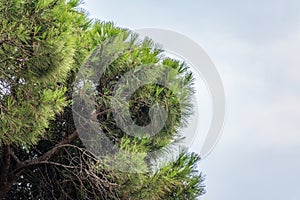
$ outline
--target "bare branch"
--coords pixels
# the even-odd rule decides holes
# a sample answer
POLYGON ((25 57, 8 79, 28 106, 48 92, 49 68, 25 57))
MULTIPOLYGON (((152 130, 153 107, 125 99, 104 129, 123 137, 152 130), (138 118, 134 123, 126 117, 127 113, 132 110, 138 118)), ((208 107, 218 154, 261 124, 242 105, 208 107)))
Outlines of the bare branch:
POLYGON ((47 152, 45 153, 41 156, 35 159, 31 159, 23 161, 14 171, 14 175, 15 174, 27 167, 34 165, 45 163, 45 161, 48 161, 59 149, 64 147, 65 145, 70 143, 75 139, 79 136, 78 135, 77 131, 76 131, 72 133, 72 134, 65 138, 51 149, 47 152))

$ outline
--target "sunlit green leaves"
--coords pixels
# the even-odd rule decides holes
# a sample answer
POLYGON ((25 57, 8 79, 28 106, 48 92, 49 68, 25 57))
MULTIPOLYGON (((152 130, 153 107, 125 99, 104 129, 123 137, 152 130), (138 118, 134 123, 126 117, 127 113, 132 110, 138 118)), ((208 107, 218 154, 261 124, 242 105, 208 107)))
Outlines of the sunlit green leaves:
POLYGON ((89 22, 85 15, 74 9, 80 1, 70 1, 67 3, 63 0, 42 0, 38 1, 24 0, 9 1, 0 0, 0 16, 1 20, 0 25, 0 62, 1 66, 0 75, 0 82, 2 90, 0 92, 0 103, 2 110, 0 117, 1 122, 0 135, 0 139, 3 143, 29 146, 38 142, 40 138, 44 135, 50 121, 54 119, 56 114, 62 111, 62 108, 68 104, 64 95, 66 90, 61 88, 58 84, 63 85, 70 71, 76 68, 76 61, 75 56, 77 51, 76 44, 81 36, 80 32, 84 33, 82 27, 86 27, 89 22))

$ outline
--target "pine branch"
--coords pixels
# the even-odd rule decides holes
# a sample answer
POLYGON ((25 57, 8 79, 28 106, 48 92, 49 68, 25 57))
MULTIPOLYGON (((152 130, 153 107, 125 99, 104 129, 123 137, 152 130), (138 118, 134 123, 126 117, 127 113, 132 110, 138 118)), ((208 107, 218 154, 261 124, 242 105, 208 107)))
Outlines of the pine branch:
POLYGON ((51 149, 45 153, 41 156, 35 159, 31 159, 20 162, 22 163, 14 170, 14 174, 19 173, 17 172, 21 171, 27 167, 34 165, 45 163, 45 161, 48 161, 60 148, 64 147, 65 144, 67 144, 71 143, 74 139, 78 138, 78 132, 76 131, 72 133, 72 134, 65 138, 51 149))
MULTIPOLYGON (((17 157, 11 149, 10 145, 4 145, 3 159, 0 178, 0 199, 4 198, 6 194, 10 189, 11 188, 14 181, 18 177, 23 173, 26 168, 33 165, 42 164, 55 164, 54 162, 50 162, 48 161, 60 148, 65 147, 63 146, 72 142, 72 141, 78 137, 78 135, 77 131, 76 131, 72 133, 72 134, 65 138, 51 149, 41 156, 39 158, 22 161, 17 157), (11 158, 17 162, 17 166, 15 170, 10 173, 9 172, 11 158)), ((56 164, 59 165, 59 163, 56 164)))

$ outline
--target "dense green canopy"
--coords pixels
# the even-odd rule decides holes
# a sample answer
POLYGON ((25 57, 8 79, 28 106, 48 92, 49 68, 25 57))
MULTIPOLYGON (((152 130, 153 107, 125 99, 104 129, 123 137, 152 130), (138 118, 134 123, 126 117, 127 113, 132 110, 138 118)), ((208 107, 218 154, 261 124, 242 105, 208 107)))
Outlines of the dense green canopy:
MULTIPOLYGON (((164 56, 162 49, 149 39, 140 41, 135 34, 126 29, 116 27, 113 23, 107 23, 88 19, 86 13, 78 7, 79 0, 0 0, 0 149, 0 198, 13 199, 195 199, 204 193, 203 176, 195 169, 200 157, 196 154, 182 149, 177 157, 159 164, 159 168, 154 166, 170 150, 168 146, 177 142, 182 137, 179 130, 187 123, 186 119, 191 113, 192 107, 190 98, 193 93, 193 77, 186 64, 164 56), (135 91, 126 105, 129 109, 132 120, 139 126, 145 126, 151 122, 149 116, 150 108, 157 103, 168 112, 164 127, 155 136, 141 137, 134 137, 119 127, 114 117, 115 110, 111 106, 115 99, 114 88, 122 77, 131 71, 140 71, 139 66, 154 67, 154 71, 144 71, 145 77, 158 81, 163 70, 168 70, 168 80, 173 81, 169 87, 159 84, 147 84, 135 91), (119 54, 108 63, 102 76, 98 78, 95 92, 94 119, 102 133, 115 147, 113 152, 100 151, 98 156, 88 148, 81 136, 76 118, 73 118, 72 105, 80 100, 83 109, 89 102, 79 94, 87 88, 80 89, 76 88, 77 74, 87 67, 90 62, 103 62, 108 43, 116 41, 116 37, 119 41, 112 46, 119 54), (131 173, 121 170, 124 166, 134 169, 131 173), (128 155, 134 158, 128 159, 128 155)), ((85 78, 90 79, 97 72, 86 69, 85 78)), ((137 84, 139 78, 127 84, 137 84)), ((109 149, 101 143, 101 149, 109 149)))

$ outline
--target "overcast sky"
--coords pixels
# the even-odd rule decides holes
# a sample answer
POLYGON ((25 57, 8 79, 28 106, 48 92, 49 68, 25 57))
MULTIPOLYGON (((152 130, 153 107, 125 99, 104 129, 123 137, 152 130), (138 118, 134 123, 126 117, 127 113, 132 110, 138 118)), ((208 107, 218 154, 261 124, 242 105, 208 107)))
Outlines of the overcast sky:
MULTIPOLYGON (((113 21, 119 26, 134 29, 151 27, 169 29, 186 35, 203 47, 214 62, 222 78, 225 89, 227 104, 226 120, 222 137, 213 152, 205 159, 201 161, 199 168, 206 176, 207 193, 202 200, 300 200, 300 54, 300 1, 296 0, 244 0, 210 1, 193 0, 179 1, 174 0, 154 1, 138 0, 122 1, 86 0, 85 7, 92 17, 107 21, 113 21)), ((201 149, 201 143, 196 140, 192 148, 196 151, 201 149)))

